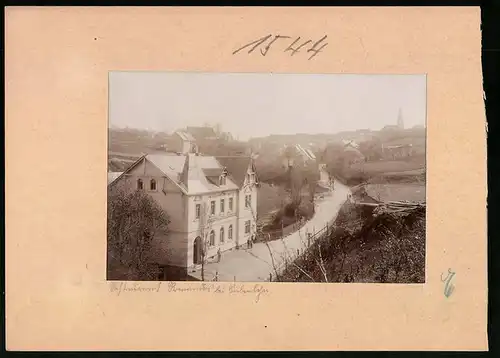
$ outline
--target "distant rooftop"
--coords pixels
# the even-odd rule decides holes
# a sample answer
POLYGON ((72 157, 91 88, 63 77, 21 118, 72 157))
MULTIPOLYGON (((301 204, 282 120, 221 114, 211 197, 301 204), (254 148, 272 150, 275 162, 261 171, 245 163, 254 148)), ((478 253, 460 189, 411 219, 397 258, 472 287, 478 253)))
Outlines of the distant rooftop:
POLYGON ((359 148, 359 146, 355 141, 351 140, 342 140, 343 145, 346 147, 351 146, 349 147, 357 148, 355 149, 359 148))
POLYGON ((378 201, 384 202, 393 201, 405 201, 426 202, 426 194, 425 185, 415 184, 370 184, 364 186, 365 189, 368 196, 378 201))
POLYGON ((208 126, 204 127, 200 127, 188 126, 186 130, 189 133, 193 136, 198 140, 201 139, 212 138, 216 138, 217 136, 213 128, 208 126))
POLYGON ((195 141, 195 139, 191 133, 184 131, 176 131, 175 133, 181 137, 181 139, 188 141, 195 141))

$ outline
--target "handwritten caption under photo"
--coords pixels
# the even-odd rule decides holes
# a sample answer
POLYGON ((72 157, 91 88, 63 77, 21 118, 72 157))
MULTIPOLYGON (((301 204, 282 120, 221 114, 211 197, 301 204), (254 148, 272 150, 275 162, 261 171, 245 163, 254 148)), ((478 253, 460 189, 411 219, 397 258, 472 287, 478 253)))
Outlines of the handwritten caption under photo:
POLYGON ((110 292, 120 296, 123 293, 157 293, 161 292, 176 293, 192 293, 199 292, 211 294, 225 294, 254 295, 256 303, 260 301, 261 297, 269 294, 269 290, 262 285, 259 284, 249 285, 233 283, 227 285, 211 283, 202 283, 199 285, 179 285, 175 282, 163 282, 147 283, 149 284, 134 282, 112 282, 110 285, 110 292))

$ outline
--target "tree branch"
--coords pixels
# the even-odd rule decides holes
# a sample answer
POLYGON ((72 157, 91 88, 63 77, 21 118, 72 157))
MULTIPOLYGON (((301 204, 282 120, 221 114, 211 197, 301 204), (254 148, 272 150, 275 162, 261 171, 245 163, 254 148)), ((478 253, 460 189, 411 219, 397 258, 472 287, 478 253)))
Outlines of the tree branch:
POLYGON ((325 270, 323 259, 322 260, 321 245, 320 240, 318 240, 318 248, 320 260, 320 268, 324 276, 325 280, 325 282, 329 282, 327 275, 326 268, 325 270))

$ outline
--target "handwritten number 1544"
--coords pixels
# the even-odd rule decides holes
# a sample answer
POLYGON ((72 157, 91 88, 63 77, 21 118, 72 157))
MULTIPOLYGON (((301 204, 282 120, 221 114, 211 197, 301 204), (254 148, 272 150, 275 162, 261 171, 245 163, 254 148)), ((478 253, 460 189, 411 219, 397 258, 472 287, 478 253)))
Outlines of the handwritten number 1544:
MULTIPOLYGON (((325 34, 319 41, 313 42, 312 40, 302 41, 300 37, 296 38, 289 46, 284 49, 284 52, 290 52, 291 56, 292 56, 299 52, 303 49, 307 49, 306 52, 311 54, 308 59, 310 60, 323 50, 322 49, 328 45, 325 41, 327 37, 325 34), (308 45, 311 47, 306 47, 308 45)), ((276 35, 273 37, 272 35, 268 35, 257 40, 251 42, 239 48, 233 52, 233 56, 234 55, 243 50, 248 48, 248 54, 252 53, 255 50, 260 46, 260 52, 262 56, 266 56, 271 47, 280 40, 288 39, 292 38, 290 36, 276 35), (267 42, 266 46, 263 45, 267 42), (267 41, 270 39, 271 39, 268 43, 267 41)))

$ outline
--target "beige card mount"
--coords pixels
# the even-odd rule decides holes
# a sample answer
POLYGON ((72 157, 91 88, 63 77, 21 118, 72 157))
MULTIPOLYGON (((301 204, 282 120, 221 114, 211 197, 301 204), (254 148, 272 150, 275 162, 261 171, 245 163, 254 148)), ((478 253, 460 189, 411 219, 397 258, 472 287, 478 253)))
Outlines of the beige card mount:
POLYGON ((6 12, 6 326, 8 350, 487 350, 486 142, 485 115, 482 93, 480 11, 475 7, 335 8, 233 8, 7 7, 6 12))

